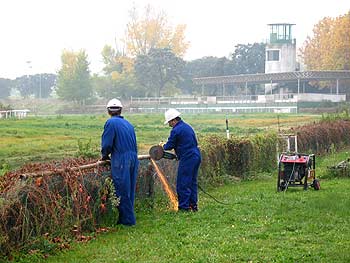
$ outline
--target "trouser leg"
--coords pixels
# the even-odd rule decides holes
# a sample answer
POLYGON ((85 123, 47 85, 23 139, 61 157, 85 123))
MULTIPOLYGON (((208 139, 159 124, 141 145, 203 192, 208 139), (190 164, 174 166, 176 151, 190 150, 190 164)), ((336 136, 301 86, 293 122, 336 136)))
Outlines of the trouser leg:
POLYGON ((129 169, 120 169, 112 168, 113 181, 115 188, 116 192, 116 196, 120 198, 120 203, 118 207, 119 215, 118 224, 130 225, 134 225, 136 222, 134 211, 134 203, 135 187, 136 177, 135 173, 131 174, 129 169))
POLYGON ((198 172, 201 160, 200 158, 196 156, 196 158, 193 158, 193 165, 192 176, 191 185, 190 190, 191 188, 190 201, 190 207, 193 211, 197 211, 198 209, 198 181, 197 183, 198 176, 198 172))
POLYGON ((185 161, 180 161, 179 164, 178 171, 176 188, 178 197, 178 203, 179 201, 178 208, 181 210, 188 210, 189 208, 190 190, 191 178, 189 174, 188 173, 185 161))
POLYGON ((179 205, 179 209, 189 210, 192 201, 197 207, 197 182, 198 170, 200 162, 200 158, 196 156, 184 160, 180 160, 178 169, 177 184, 177 190, 179 205))

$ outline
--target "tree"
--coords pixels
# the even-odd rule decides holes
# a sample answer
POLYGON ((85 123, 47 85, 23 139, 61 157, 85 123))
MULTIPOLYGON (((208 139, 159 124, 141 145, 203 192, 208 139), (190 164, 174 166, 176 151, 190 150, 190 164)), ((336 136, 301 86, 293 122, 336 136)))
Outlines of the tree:
MULTIPOLYGON (((314 27, 313 32, 313 36, 309 36, 304 43, 302 48, 300 49, 301 57, 305 65, 308 70, 350 70, 350 10, 347 14, 334 18, 326 17, 319 21, 314 27)), ((331 86, 335 86, 335 82, 323 81, 321 82, 311 82, 310 84, 321 89, 331 86)), ((350 96, 350 90, 345 88, 350 84, 349 80, 344 80, 339 82, 340 90, 342 92, 346 92, 348 99, 350 96)))
POLYGON ((61 57, 62 63, 62 67, 58 73, 57 84, 57 95, 61 98, 68 101, 72 101, 76 102, 80 104, 84 104, 88 99, 92 98, 92 85, 90 75, 89 64, 87 60, 87 55, 84 50, 77 52, 70 51, 64 50, 61 57))
POLYGON ((105 45, 103 49, 101 54, 104 62, 105 66, 103 69, 104 73, 107 75, 108 75, 115 71, 121 73, 123 69, 121 64, 119 63, 118 62, 118 58, 122 56, 122 53, 118 51, 117 51, 109 45, 105 45))
POLYGON ((335 18, 325 17, 314 26, 312 37, 308 37, 300 51, 305 64, 308 70, 350 70, 350 10, 347 14, 335 18))
MULTIPOLYGON (((179 86, 183 92, 189 94, 202 93, 202 87, 196 86, 192 83, 192 78, 221 76, 234 74, 234 71, 232 61, 225 57, 217 58, 219 57, 204 57, 186 63, 179 86)), ((206 85, 205 87, 208 92, 205 92, 211 95, 217 95, 222 94, 222 89, 219 90, 218 85, 206 85)))
POLYGON ((26 98, 33 94, 32 80, 30 76, 26 75, 22 75, 24 76, 18 77, 14 80, 14 86, 20 93, 24 98, 26 98))
POLYGON ((332 18, 327 17, 323 19, 314 27, 313 31, 314 37, 308 37, 304 43, 304 47, 301 51, 305 65, 310 70, 314 70, 329 69, 334 68, 334 64, 331 53, 332 48, 332 30, 334 22, 332 18))
POLYGON ((56 77, 58 77, 54 74, 46 73, 42 73, 40 74, 30 75, 26 75, 19 77, 14 80, 14 88, 15 88, 20 92, 21 96, 26 97, 33 95, 37 98, 47 98, 49 97, 56 82, 56 77))
POLYGON ((235 46, 235 50, 231 57, 232 58, 233 68, 234 74, 246 74, 265 73, 265 43, 255 43, 253 44, 239 44, 235 46))
POLYGON ((130 12, 130 21, 127 25, 127 29, 125 41, 128 54, 134 57, 141 55, 147 55, 151 49, 159 49, 166 48, 171 49, 174 54, 179 57, 183 57, 190 43, 186 42, 184 32, 185 34, 186 25, 178 25, 173 29, 169 24, 167 16, 164 12, 156 12, 150 5, 146 6, 144 15, 140 17, 135 7, 130 12))
POLYGON ((350 10, 348 13, 342 16, 338 17, 337 22, 337 26, 335 27, 334 34, 335 41, 334 45, 335 53, 335 57, 336 65, 340 68, 344 69, 345 70, 350 70, 350 10))
MULTIPOLYGON (((192 78, 222 76, 229 75, 246 74, 263 73, 265 70, 265 43, 255 43, 253 44, 239 44, 235 46, 235 51, 231 54, 231 59, 224 57, 219 58, 217 57, 205 57, 187 62, 182 76, 182 80, 179 86, 183 92, 190 94, 197 93, 204 93, 212 95, 223 95, 223 86, 214 84, 210 85, 205 85, 205 90, 201 87, 195 86, 192 82, 192 78)), ((228 95, 234 95, 239 89, 234 89, 226 89, 225 94, 228 95)))
POLYGON ((93 86, 98 95, 104 98, 109 99, 113 97, 124 98, 128 98, 131 96, 144 96, 146 92, 144 88, 140 85, 136 85, 136 81, 133 75, 126 75, 120 74, 115 78, 108 76, 102 76, 94 75, 92 79, 93 86))
POLYGON ((10 79, 0 78, 0 99, 3 99, 9 97, 11 92, 11 87, 12 81, 10 79))
POLYGON ((54 74, 44 73, 40 74, 36 74, 32 76, 30 76, 31 81, 30 81, 33 93, 36 98, 47 98, 49 97, 56 82, 56 77, 58 77, 54 74))
POLYGON ((135 74, 138 81, 149 91, 156 96, 161 96, 164 88, 173 88, 179 79, 183 70, 185 62, 181 58, 176 56, 169 48, 163 48, 161 49, 151 49, 147 55, 139 55, 136 60, 135 65, 135 74))
POLYGON ((103 70, 106 76, 101 77, 95 76, 94 81, 97 93, 101 96, 106 98, 117 97, 121 97, 126 98, 132 96, 141 96, 145 93, 136 85, 136 80, 134 76, 134 59, 130 57, 125 56, 124 52, 115 49, 110 46, 106 45, 102 51, 102 55, 105 66, 103 70), (99 82, 99 85, 95 84, 99 82))
MULTIPOLYGON (((155 87, 149 87, 150 83, 155 82, 145 78, 141 72, 147 68, 147 65, 141 66, 140 63, 141 55, 149 58, 150 50, 165 49, 169 50, 177 57, 182 57, 185 53, 188 47, 188 43, 184 39, 185 25, 179 25, 174 28, 169 25, 167 17, 164 12, 158 12, 157 14, 149 4, 140 18, 135 7, 130 11, 130 21, 127 25, 125 38, 122 40, 124 45, 123 49, 115 49, 108 45, 105 46, 102 52, 102 56, 105 66, 103 70, 106 78, 100 78, 97 76, 93 82, 103 82, 102 86, 96 86, 97 92, 100 96, 111 96, 111 94, 118 94, 117 97, 126 96, 142 96, 150 94, 159 94, 159 92, 165 90, 162 85, 155 87), (139 71, 136 75, 135 68, 135 60, 139 57, 139 62, 138 67, 139 71)), ((177 88, 172 85, 172 90, 167 86, 167 91, 172 92, 177 88)), ((169 81, 166 80, 164 85, 168 85, 172 82, 177 83, 173 80, 169 81)))

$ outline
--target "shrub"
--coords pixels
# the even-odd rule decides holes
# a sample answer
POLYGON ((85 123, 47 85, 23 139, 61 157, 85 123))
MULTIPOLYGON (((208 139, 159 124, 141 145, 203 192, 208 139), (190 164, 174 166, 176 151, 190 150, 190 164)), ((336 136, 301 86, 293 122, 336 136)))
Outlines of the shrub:
POLYGON ((350 120, 340 120, 324 120, 317 123, 302 126, 295 129, 298 136, 298 147, 301 152, 312 152, 316 154, 322 154, 330 151, 333 146, 338 150, 350 145, 350 120))
POLYGON ((114 194, 111 184, 105 174, 107 167, 102 167, 97 170, 91 169, 84 171, 67 169, 71 167, 78 166, 91 161, 84 159, 70 159, 57 163, 37 164, 33 163, 26 165, 19 170, 6 173, 0 187, 1 200, 0 208, 0 251, 4 254, 8 254, 13 250, 23 247, 31 240, 46 237, 45 241, 52 240, 58 237, 63 238, 71 238, 81 235, 83 231, 93 231, 102 221, 102 216, 106 214, 108 207, 112 208, 116 201, 111 198, 114 194), (52 171, 52 174, 27 174, 39 171, 52 171))
POLYGON ((200 172, 200 182, 220 183, 224 182, 227 178, 232 179, 235 177, 246 178, 257 172, 267 172, 272 170, 276 165, 276 150, 277 134, 271 133, 263 135, 257 135, 250 137, 233 137, 229 140, 221 137, 212 135, 200 138, 201 151, 202 155, 202 162, 200 172))
POLYGON ((78 139, 78 151, 76 157, 91 158, 97 158, 98 156, 98 151, 95 149, 98 147, 94 147, 92 144, 92 140, 91 138, 86 142, 82 141, 84 140, 78 139))

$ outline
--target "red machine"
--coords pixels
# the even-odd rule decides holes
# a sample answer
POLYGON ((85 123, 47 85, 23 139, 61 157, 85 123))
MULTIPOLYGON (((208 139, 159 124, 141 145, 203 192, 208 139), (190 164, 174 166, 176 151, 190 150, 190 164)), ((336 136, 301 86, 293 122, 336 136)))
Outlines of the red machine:
POLYGON ((277 191, 286 191, 290 187, 303 187, 306 191, 310 185, 312 187, 316 190, 320 190, 320 182, 316 179, 315 170, 315 155, 313 154, 287 153, 282 153, 279 158, 278 166, 278 170, 277 191))

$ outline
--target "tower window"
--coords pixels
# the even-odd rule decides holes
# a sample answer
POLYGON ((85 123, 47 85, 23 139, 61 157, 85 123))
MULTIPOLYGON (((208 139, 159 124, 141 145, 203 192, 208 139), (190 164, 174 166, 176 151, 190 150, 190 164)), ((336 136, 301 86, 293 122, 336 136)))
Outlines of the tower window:
POLYGON ((279 50, 268 50, 267 53, 267 61, 279 61, 279 50))

